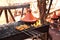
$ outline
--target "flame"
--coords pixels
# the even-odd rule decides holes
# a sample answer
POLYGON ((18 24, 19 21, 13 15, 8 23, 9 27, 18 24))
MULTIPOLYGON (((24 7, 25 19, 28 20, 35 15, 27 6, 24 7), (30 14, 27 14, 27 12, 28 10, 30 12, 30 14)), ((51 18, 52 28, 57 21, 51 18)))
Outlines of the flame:
POLYGON ((36 28, 41 26, 42 25, 40 20, 37 20, 36 23, 32 24, 30 24, 36 28))

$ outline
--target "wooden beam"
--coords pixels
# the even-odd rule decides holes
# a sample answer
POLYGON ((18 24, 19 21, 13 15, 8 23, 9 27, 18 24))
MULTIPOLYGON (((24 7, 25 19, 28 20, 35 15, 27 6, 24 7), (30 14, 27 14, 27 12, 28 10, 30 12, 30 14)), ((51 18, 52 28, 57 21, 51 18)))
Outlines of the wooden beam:
POLYGON ((7 10, 3 10, 5 11, 6 22, 8 23, 9 22, 8 19, 7 10))
POLYGON ((0 10, 7 9, 12 9, 21 8, 30 7, 30 4, 24 4, 22 5, 11 6, 0 6, 0 10))
POLYGON ((9 13, 13 20, 14 22, 15 20, 12 14, 10 9, 8 9, 9 13))

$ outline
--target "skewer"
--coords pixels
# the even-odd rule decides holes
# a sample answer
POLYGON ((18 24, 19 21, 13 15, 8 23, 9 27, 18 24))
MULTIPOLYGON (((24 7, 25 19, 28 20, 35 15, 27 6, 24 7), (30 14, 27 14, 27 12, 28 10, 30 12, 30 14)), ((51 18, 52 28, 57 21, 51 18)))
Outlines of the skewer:
POLYGON ((34 34, 32 38, 32 40, 39 40, 39 35, 38 37, 39 34, 34 31, 32 31, 30 32, 34 34))
POLYGON ((38 40, 38 36, 34 32, 31 31, 27 31, 27 30, 21 31, 24 32, 26 34, 32 37, 32 40, 33 40, 35 39, 38 40), (31 34, 31 35, 30 35, 31 34), (32 36, 33 36, 33 37, 32 36))
MULTIPOLYGON (((35 33, 37 35, 36 39, 39 40, 39 39, 44 40, 42 37, 44 36, 42 35, 41 34, 41 33, 35 30, 32 32, 35 33)), ((35 39, 34 37, 33 40, 35 39)))
POLYGON ((22 32, 31 37, 31 35, 25 31, 20 31, 22 32))
POLYGON ((23 31, 25 31, 32 35, 32 36, 36 36, 33 32, 25 30, 23 31))
POLYGON ((38 32, 36 30, 31 32, 35 33, 34 34, 38 35, 38 32))
MULTIPOLYGON (((36 34, 30 31, 27 31, 30 34, 33 35, 33 37, 31 36, 32 37, 32 40, 36 39, 37 40, 40 38, 37 35, 35 35, 36 34)), ((26 30, 25 30, 26 31, 26 30)))

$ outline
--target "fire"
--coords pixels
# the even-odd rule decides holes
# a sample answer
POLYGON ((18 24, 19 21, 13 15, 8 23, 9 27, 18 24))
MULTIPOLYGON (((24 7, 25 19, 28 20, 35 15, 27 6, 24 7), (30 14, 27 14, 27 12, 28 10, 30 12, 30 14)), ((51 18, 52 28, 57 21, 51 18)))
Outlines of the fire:
POLYGON ((30 24, 36 28, 41 26, 42 25, 40 20, 37 20, 36 23, 32 24, 30 24))

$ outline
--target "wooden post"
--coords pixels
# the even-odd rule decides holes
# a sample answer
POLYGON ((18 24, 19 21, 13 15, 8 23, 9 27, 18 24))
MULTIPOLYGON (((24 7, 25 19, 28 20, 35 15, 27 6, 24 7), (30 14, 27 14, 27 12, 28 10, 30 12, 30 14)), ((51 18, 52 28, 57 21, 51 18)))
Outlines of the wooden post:
POLYGON ((45 17, 46 13, 46 0, 37 0, 38 4, 38 6, 40 14, 40 19, 42 24, 44 24, 45 17))

